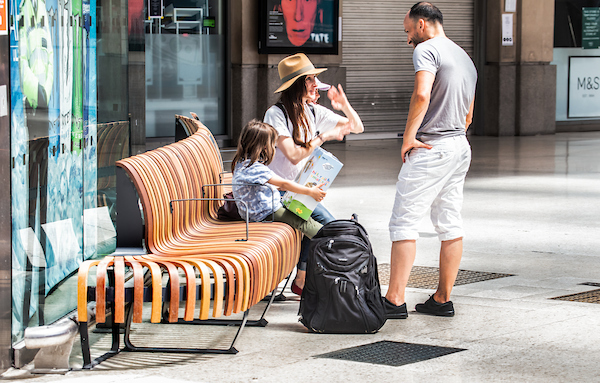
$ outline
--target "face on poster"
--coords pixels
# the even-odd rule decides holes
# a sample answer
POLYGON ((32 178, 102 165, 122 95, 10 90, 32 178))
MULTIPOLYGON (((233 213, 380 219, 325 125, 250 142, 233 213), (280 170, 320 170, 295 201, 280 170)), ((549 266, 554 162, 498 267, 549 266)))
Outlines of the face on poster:
POLYGON ((335 42, 334 37, 334 10, 335 0, 267 0, 268 21, 267 30, 267 47, 316 47, 331 48, 335 42))

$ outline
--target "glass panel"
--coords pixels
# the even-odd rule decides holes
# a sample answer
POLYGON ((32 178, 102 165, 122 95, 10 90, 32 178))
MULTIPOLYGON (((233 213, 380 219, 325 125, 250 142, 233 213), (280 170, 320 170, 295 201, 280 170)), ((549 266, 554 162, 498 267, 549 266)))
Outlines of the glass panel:
MULTIPOLYGON (((97 70, 97 88, 90 87, 90 92, 97 90, 97 138, 89 147, 92 162, 94 149, 96 151, 97 183, 85 189, 91 193, 86 201, 85 209, 86 238, 89 238, 96 246, 94 258, 113 253, 116 247, 116 171, 115 162, 130 155, 129 144, 130 128, 128 118, 128 53, 127 49, 128 31, 128 0, 96 0, 97 4, 98 25, 97 30, 97 65, 90 64, 90 69, 97 70), (97 203, 92 202, 96 197, 97 203), (97 190, 94 196, 93 190, 97 190)), ((86 168, 94 169, 92 164, 86 164, 86 168)), ((95 97, 90 96, 90 102, 94 102, 95 97)), ((94 177, 90 175, 88 179, 93 182, 94 177)), ((91 251, 86 248, 86 256, 91 251)), ((90 82, 93 75, 90 71, 90 82)))
POLYGON ((82 225, 82 146, 81 17, 81 2, 68 2, 52 0, 26 0, 12 4, 11 12, 16 22, 11 31, 11 93, 12 117, 11 148, 15 166, 12 173, 13 243, 13 334, 15 340, 21 337, 25 327, 54 321, 76 306, 76 289, 67 289, 58 305, 46 300, 49 292, 57 289, 61 281, 76 270, 82 259, 83 236, 82 225))
POLYGON ((113 252, 117 243, 114 227, 114 207, 116 193, 114 189, 114 161, 129 154, 129 124, 127 120, 127 45, 119 43, 126 40, 127 0, 109 0, 104 6, 94 0, 10 0, 11 19, 15 21, 10 30, 11 54, 11 152, 13 164, 11 173, 12 237, 12 278, 13 304, 12 327, 13 343, 22 338, 25 327, 51 323, 76 308, 76 271, 83 260, 113 252), (97 11, 111 21, 101 24, 97 37, 97 11), (105 66, 97 74, 97 58, 105 66))
POLYGON ((151 18, 146 23, 146 137, 157 137, 174 136, 174 114, 188 115, 194 111, 215 136, 225 134, 224 113, 225 109, 224 88, 224 37, 220 32, 220 3, 206 0, 177 0, 170 2, 166 1, 164 11, 164 18, 151 18))

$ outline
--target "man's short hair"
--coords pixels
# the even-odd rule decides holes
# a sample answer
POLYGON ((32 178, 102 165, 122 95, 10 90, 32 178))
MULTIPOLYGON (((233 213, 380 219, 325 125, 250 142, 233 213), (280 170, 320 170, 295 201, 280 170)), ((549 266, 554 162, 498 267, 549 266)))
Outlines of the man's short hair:
POLYGON ((422 18, 430 22, 437 22, 441 25, 443 25, 443 16, 441 12, 437 7, 432 4, 428 2, 419 2, 412 6, 409 15, 412 19, 417 19, 422 18))

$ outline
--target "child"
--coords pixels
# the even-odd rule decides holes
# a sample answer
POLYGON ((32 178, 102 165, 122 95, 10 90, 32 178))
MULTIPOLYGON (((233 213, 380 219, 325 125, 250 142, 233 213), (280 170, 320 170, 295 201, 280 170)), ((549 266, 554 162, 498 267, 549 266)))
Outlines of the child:
MULTIPOLYGON (((278 189, 309 195, 319 203, 327 194, 317 186, 313 187, 306 187, 280 177, 267 167, 274 157, 276 141, 279 133, 270 125, 253 119, 242 129, 236 153, 232 162, 233 182, 233 194, 236 199, 240 199, 247 204, 249 221, 257 222, 271 218, 275 221, 284 222, 304 233, 307 237, 311 238, 318 232, 322 225, 311 218, 306 221, 288 210, 281 204, 281 195, 278 189)), ((236 201, 239 212, 243 219, 246 215, 246 204, 236 201)))

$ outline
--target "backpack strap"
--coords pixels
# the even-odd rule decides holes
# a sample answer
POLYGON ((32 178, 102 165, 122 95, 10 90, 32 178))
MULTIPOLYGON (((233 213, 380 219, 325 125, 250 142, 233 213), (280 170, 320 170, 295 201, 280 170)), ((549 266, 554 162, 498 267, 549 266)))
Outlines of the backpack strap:
POLYGON ((278 102, 274 105, 276 106, 281 110, 284 115, 284 116, 287 122, 289 119, 289 117, 286 110, 284 104, 280 102, 278 102))
MULTIPOLYGON (((284 105, 280 102, 278 102, 274 105, 276 106, 282 111, 284 115, 286 120, 289 120, 289 117, 284 105)), ((316 121, 316 113, 313 105, 312 104, 308 104, 309 108, 313 115, 316 121)))
POLYGON ((313 105, 312 104, 308 104, 308 106, 313 115, 314 119, 315 117, 315 123, 316 121, 316 113, 313 105))

